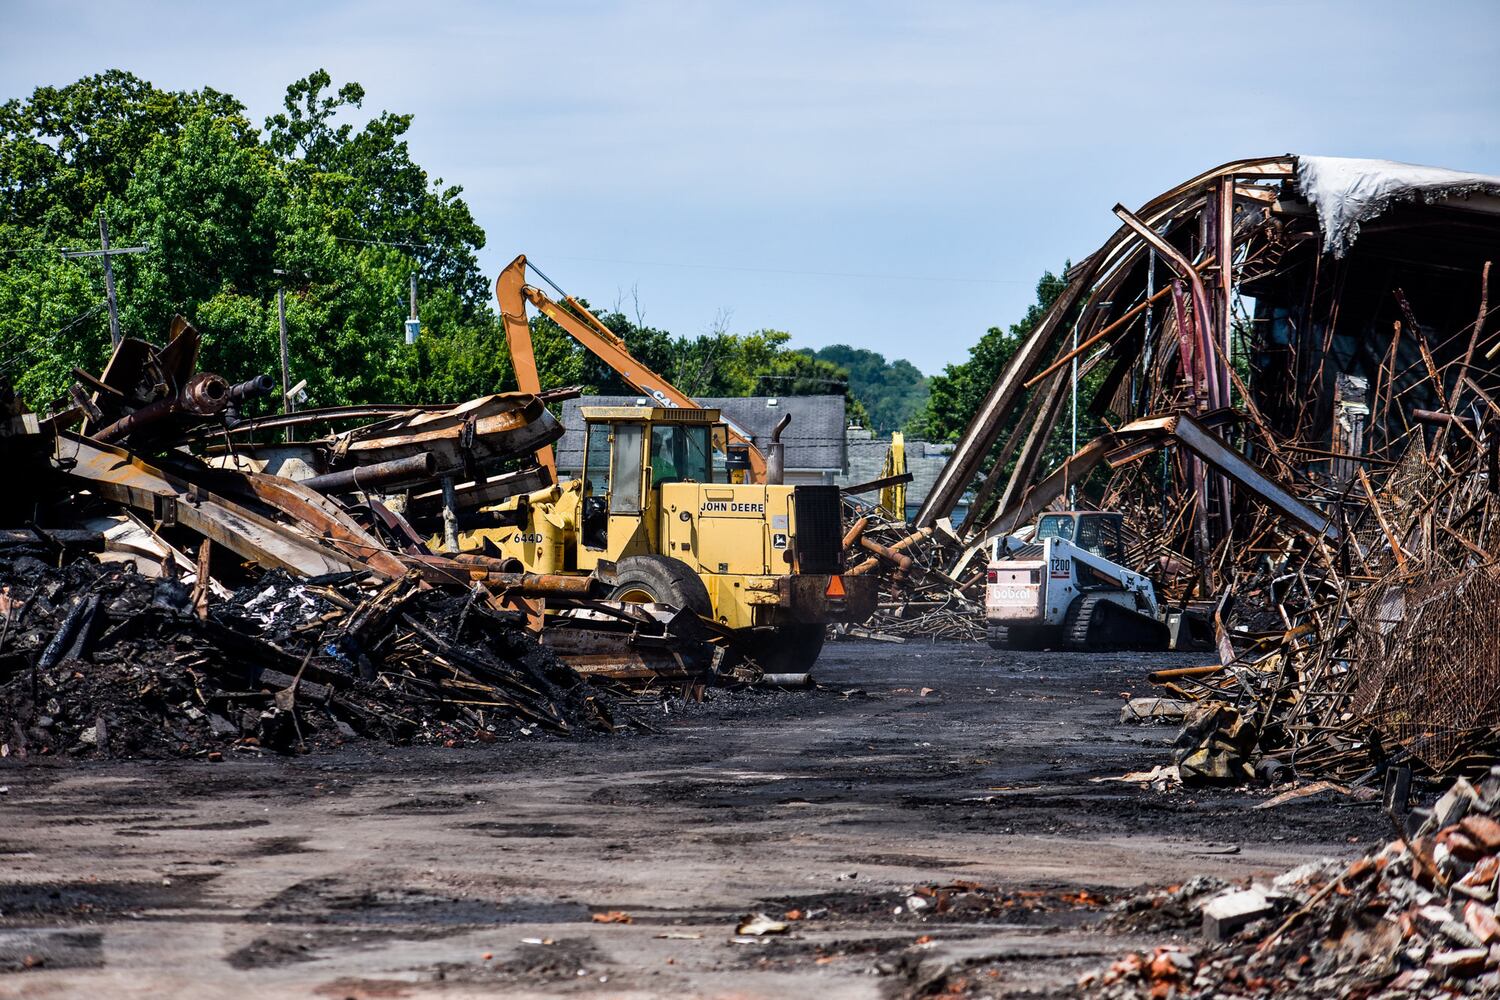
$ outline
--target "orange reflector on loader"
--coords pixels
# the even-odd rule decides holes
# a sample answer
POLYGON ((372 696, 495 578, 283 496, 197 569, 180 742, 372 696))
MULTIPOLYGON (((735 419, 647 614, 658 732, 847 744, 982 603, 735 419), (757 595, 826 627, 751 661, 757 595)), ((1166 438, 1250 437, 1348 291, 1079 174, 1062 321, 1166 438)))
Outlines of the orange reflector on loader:
POLYGON ((844 598, 846 594, 845 588, 841 576, 836 575, 831 577, 825 591, 825 596, 831 598, 844 598))

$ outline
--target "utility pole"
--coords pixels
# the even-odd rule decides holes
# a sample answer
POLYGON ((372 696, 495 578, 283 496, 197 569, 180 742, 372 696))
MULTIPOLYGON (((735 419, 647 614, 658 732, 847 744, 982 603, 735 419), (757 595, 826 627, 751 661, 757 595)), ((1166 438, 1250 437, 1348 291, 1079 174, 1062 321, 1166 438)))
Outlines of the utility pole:
MULTIPOLYGON (((1072 346, 1073 356, 1071 362, 1071 454, 1076 454, 1078 450, 1078 386, 1079 370, 1077 353, 1079 342, 1078 322, 1074 322, 1072 336, 1073 342, 1072 346)), ((1069 484, 1069 507, 1076 506, 1076 484, 1069 484)))
MULTIPOLYGON (((288 338, 285 308, 284 281, 278 286, 277 297, 282 397, 282 414, 293 412, 294 406, 290 396, 288 338)), ((294 428, 288 427, 286 431, 286 440, 290 442, 295 440, 294 428)), ((274 274, 283 277, 288 273, 281 269, 273 269, 274 274)))
POLYGON ((106 217, 101 208, 99 214, 99 222, 101 249, 97 251, 81 251, 66 249, 62 250, 62 257, 71 258, 102 256, 112 345, 117 347, 122 339, 119 328, 117 304, 112 265, 112 256, 118 254, 131 254, 147 252, 151 249, 149 244, 133 247, 111 248, 106 217))
POLYGON ((121 340, 118 323, 117 304, 114 282, 111 256, 109 252, 109 238, 106 217, 102 209, 99 213, 99 222, 101 245, 112 345, 118 346, 121 340))
POLYGON ((414 270, 410 276, 410 316, 404 326, 405 332, 405 343, 409 345, 415 344, 420 334, 420 325, 417 306, 417 275, 414 270))

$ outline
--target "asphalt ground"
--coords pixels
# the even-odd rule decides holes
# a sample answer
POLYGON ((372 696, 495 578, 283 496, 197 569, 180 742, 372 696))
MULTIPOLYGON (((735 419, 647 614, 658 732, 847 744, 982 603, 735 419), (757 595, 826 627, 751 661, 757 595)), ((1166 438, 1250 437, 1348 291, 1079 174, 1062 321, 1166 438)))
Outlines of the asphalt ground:
POLYGON ((578 997, 891 998, 948 992, 968 996, 1068 996, 1079 974, 1163 936, 1111 921, 1111 901, 1204 874, 1232 880, 1272 874, 1322 856, 1353 856, 1389 833, 1375 805, 1322 795, 1258 811, 1267 789, 1161 791, 1102 779, 1168 762, 1173 728, 1119 724, 1124 698, 1151 694, 1147 670, 1198 662, 1194 655, 999 653, 972 644, 831 643, 817 669, 818 691, 712 693, 704 704, 643 704, 632 709, 654 732, 574 740, 548 738, 451 749, 354 745, 308 756, 169 762, 0 761, 0 975, 0 997, 578 997), (760 913, 785 929, 760 935, 736 933, 745 917, 760 913))

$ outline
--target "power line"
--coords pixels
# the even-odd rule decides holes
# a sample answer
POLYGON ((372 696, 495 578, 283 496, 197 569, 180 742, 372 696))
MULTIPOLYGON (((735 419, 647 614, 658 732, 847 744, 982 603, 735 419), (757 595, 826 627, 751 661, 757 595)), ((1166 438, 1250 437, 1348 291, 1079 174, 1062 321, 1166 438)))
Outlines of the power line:
POLYGON ((0 368, 9 368, 44 346, 48 346, 57 337, 90 318, 96 314, 108 304, 106 299, 95 305, 43 339, 24 350, 5 358, 0 368))
POLYGON ((51 336, 55 337, 71 329, 94 315, 101 309, 107 305, 107 300, 103 300, 92 307, 84 313, 80 315, 63 327, 53 333, 51 336))
MULTIPOLYGON (((996 284, 1034 284, 1034 280, 986 278, 948 275, 928 276, 851 272, 821 271, 798 269, 678 262, 646 261, 576 256, 548 255, 550 259, 556 259, 625 265, 743 272, 894 281, 943 281, 961 283, 996 284)), ((532 266, 528 258, 528 268, 532 266)))

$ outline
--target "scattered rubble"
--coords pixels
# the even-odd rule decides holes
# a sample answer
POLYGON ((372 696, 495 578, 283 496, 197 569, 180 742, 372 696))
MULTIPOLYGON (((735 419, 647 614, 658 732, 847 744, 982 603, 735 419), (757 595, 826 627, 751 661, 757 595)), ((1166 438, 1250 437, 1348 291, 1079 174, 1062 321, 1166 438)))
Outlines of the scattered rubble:
MULTIPOLYGON (((234 633, 255 636, 256 618, 234 618, 229 595, 278 572, 318 581, 319 603, 298 597, 292 605, 318 608, 319 621, 298 622, 299 638, 338 633, 299 669, 312 671, 304 684, 331 684, 323 672, 341 667, 364 683, 399 692, 402 704, 463 705, 462 711, 440 713, 449 739, 484 738, 494 713, 525 718, 544 729, 567 731, 576 720, 551 705, 557 693, 531 681, 496 680, 494 663, 473 662, 465 643, 540 642, 560 661, 601 687, 644 689, 646 697, 699 696, 711 679, 788 688, 809 686, 806 672, 776 671, 764 635, 743 636, 699 608, 605 600, 627 571, 602 558, 585 574, 560 554, 529 573, 523 559, 481 538, 482 550, 460 552, 460 532, 493 527, 526 528, 541 492, 555 491, 550 445, 563 431, 547 405, 578 395, 578 388, 495 394, 457 404, 406 406, 376 404, 297 411, 289 403, 259 417, 248 413, 275 385, 268 375, 238 381, 196 369, 202 337, 186 319, 177 317, 163 347, 130 338, 120 341, 101 376, 75 368, 76 384, 41 418, 1 385, 0 456, 30 487, 0 499, 0 554, 63 566, 83 555, 189 588, 191 610, 202 621, 234 633), (438 635, 421 616, 441 606, 462 608, 451 634, 438 635), (449 671, 443 677, 409 662, 425 653, 449 671), (490 629, 483 638, 461 633, 466 626, 490 629), (398 587, 400 598, 387 598, 381 587, 398 587)), ((366 725, 402 740, 428 716, 368 707, 366 725)), ((44 673, 82 653, 50 648, 44 673)), ((355 713, 356 692, 341 689, 341 713, 355 713)), ((820 636, 799 646, 793 663, 822 647, 820 636)), ((90 621, 98 612, 93 602, 70 606, 90 621)), ((275 669, 292 677, 293 664, 271 656, 275 669)), ((587 709, 611 729, 601 702, 587 709)), ((807 640, 821 626, 797 625, 807 640)), ((71 642, 76 623, 58 623, 71 642)))
POLYGON ((244 412, 274 385, 265 375, 238 382, 196 369, 200 334, 179 316, 164 347, 124 338, 100 377, 77 368, 73 390, 43 420, 1 385, 0 461, 26 486, 0 499, 0 752, 11 755, 222 757, 226 749, 288 751, 364 737, 452 746, 543 733, 609 732, 629 725, 610 693, 630 684, 700 684, 713 665, 712 637, 695 617, 669 609, 600 602, 609 567, 587 577, 530 574, 484 554, 436 554, 422 539, 477 508, 536 485, 535 449, 562 433, 543 396, 501 393, 454 406, 365 406, 251 417, 244 412))
POLYGON ((981 641, 986 633, 983 612, 984 567, 969 571, 964 579, 956 579, 944 570, 958 539, 950 533, 942 536, 930 530, 912 533, 904 520, 893 517, 881 507, 868 504, 859 497, 845 495, 846 523, 852 524, 844 540, 848 575, 879 574, 882 593, 875 614, 861 626, 837 626, 834 631, 855 637, 897 642, 911 639, 981 641))
MULTIPOLYGON (((1500 882, 1500 767, 1475 786, 1460 778, 1430 811, 1414 811, 1407 823, 1410 833, 1348 864, 1328 861, 1306 865, 1265 884, 1254 884, 1217 893, 1194 892, 1190 905, 1200 916, 1204 945, 1176 944, 1128 954, 1107 969, 1084 976, 1078 986, 1085 997, 1341 996, 1402 997, 1493 996, 1500 992, 1500 922, 1495 913, 1500 882)), ((1165 908, 1173 893, 1150 894, 1127 909, 1146 913, 1165 908)), ((1192 915, 1179 909, 1181 929, 1192 915)))

